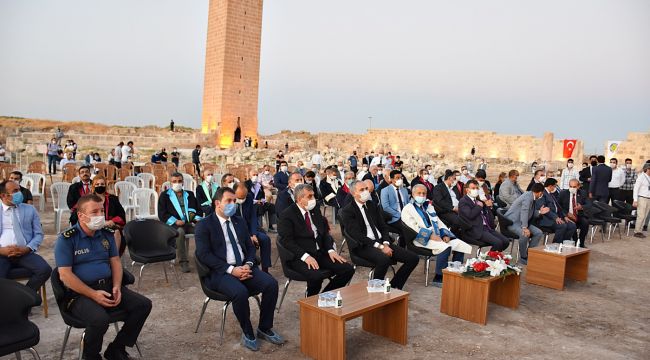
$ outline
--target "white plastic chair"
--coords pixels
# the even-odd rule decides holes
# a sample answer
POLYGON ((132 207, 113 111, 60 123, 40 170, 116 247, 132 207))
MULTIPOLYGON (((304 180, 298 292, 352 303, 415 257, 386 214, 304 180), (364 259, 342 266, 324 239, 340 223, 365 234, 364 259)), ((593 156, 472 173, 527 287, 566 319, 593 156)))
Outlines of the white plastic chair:
POLYGON ((170 182, 169 181, 165 181, 167 182, 164 182, 161 186, 160 192, 166 191, 172 187, 170 182))
POLYGON ((137 176, 128 176, 123 180, 132 183, 137 187, 135 188, 142 188, 144 187, 144 183, 143 179, 137 176))
POLYGON ((132 213, 135 209, 132 198, 132 194, 136 187, 133 183, 125 181, 119 181, 114 184, 114 192, 119 199, 120 204, 121 204, 125 211, 127 216, 127 221, 131 219, 132 213))
POLYGON ((39 205, 40 211, 43 211, 45 206, 45 193, 46 179, 45 175, 37 173, 28 173, 24 175, 23 180, 31 179, 32 183, 31 187, 29 188, 32 193, 33 197, 39 196, 39 205))
POLYGON ((75 176, 72 180, 72 183, 76 183, 81 181, 80 177, 79 176, 75 176))
POLYGON ((144 183, 143 188, 151 189, 155 189, 155 177, 153 174, 147 173, 140 173, 137 175, 144 183))
POLYGON ((183 173, 183 188, 186 190, 191 191, 195 193, 196 191, 197 184, 193 177, 189 174, 183 173))
POLYGON ((136 219, 158 219, 158 212, 157 208, 158 202, 158 194, 154 190, 145 188, 135 189, 132 194, 133 204, 135 207, 135 215, 136 219))
POLYGON ((60 232, 60 222, 63 216, 63 214, 67 212, 70 213, 67 203, 67 197, 69 188, 71 184, 66 182, 55 182, 50 187, 53 204, 53 208, 55 213, 55 225, 56 233, 59 234, 60 232))

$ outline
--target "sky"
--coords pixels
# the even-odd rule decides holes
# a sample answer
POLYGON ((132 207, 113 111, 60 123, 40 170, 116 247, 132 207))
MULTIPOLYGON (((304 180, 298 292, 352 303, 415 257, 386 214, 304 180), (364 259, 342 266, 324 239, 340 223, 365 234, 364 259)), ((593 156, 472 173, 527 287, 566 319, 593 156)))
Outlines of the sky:
MULTIPOLYGON (((259 103, 259 133, 269 134, 284 130, 364 132, 368 127, 455 130, 492 130, 500 133, 541 135, 553 131, 556 139, 583 139, 586 152, 603 149, 606 140, 623 140, 630 131, 650 131, 650 1, 644 0, 402 0, 331 0, 327 1, 267 0, 264 4, 259 103)), ((0 0, 0 115, 88 121, 124 125, 166 125, 172 117, 178 125, 200 128, 208 0, 0 0)))

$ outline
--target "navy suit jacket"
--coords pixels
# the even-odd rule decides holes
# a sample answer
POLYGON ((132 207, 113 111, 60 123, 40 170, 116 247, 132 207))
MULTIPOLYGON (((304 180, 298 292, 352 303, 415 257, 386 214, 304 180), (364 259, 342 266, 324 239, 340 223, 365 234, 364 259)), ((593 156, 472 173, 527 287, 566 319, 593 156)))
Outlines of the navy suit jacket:
POLYGON ((274 186, 280 191, 281 191, 287 188, 288 184, 289 176, 287 173, 280 171, 274 175, 274 186))
MULTIPOLYGON (((459 200, 458 211, 460 218, 468 223, 472 227, 470 227, 464 231, 464 236, 470 239, 479 240, 484 232, 484 227, 482 213, 488 209, 485 203, 483 207, 476 204, 469 196, 465 195, 459 200)), ((491 214, 485 213, 488 226, 492 227, 491 220, 490 221, 491 214)))
POLYGON ((258 226, 257 213, 256 209, 253 203, 253 194, 249 192, 243 204, 237 204, 238 207, 236 215, 244 220, 247 225, 249 235, 256 235, 258 230, 258 226))
MULTIPOLYGON (((227 261, 226 238, 224 234, 219 220, 215 212, 213 213, 197 224, 195 229, 196 257, 206 266, 210 269, 210 282, 217 283, 225 274, 230 265, 227 261)), ((243 262, 256 262, 255 254, 256 256, 255 248, 249 235, 247 227, 243 219, 237 216, 230 217, 230 219, 240 246, 243 252, 243 262)))
MULTIPOLYGON (((559 199, 559 203, 563 211, 567 214, 569 213, 570 205, 570 199, 571 195, 568 189, 560 191, 559 199)), ((584 207, 587 203, 587 196, 583 190, 579 189, 576 195, 576 202, 584 207)), ((579 216, 582 211, 581 211, 578 212, 579 216)))
POLYGON ((294 203, 294 201, 292 198, 288 188, 284 190, 279 192, 278 192, 275 204, 276 214, 278 214, 278 216, 286 209, 294 203))
POLYGON ((589 192, 594 196, 608 196, 609 192, 608 185, 612 178, 612 169, 604 164, 599 164, 598 166, 594 167, 592 171, 592 175, 589 187, 589 192))
POLYGON ((562 219, 567 216, 565 212, 560 205, 559 200, 555 198, 555 196, 549 193, 545 190, 542 197, 535 201, 535 210, 539 211, 543 205, 551 209, 549 212, 543 215, 538 218, 537 222, 540 226, 549 227, 554 226, 556 218, 560 217, 562 219))

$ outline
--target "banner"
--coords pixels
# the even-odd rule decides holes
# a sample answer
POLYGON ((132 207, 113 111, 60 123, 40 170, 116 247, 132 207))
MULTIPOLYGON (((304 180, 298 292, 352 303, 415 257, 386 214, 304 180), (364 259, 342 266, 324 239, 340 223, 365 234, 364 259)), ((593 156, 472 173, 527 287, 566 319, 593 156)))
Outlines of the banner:
POLYGON ((565 139, 564 141, 563 139, 563 157, 567 159, 571 157, 576 145, 577 141, 578 140, 572 139, 574 140, 569 140, 565 139))
POLYGON ((607 144, 607 149, 606 154, 607 152, 606 158, 609 159, 613 157, 615 157, 615 155, 622 141, 608 141, 607 144))

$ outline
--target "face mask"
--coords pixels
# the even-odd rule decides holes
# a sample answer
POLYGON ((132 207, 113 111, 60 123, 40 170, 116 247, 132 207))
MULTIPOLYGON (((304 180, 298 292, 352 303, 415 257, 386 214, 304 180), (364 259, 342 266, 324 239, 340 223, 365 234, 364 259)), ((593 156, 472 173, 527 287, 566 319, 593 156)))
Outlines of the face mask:
POLYGON ((234 187, 235 182, 234 184, 234 182, 230 182, 226 184, 227 187, 231 189, 235 188, 234 187))
POLYGON ((421 175, 421 178, 425 180, 427 180, 429 178, 429 174, 424 173, 424 174, 421 175))
POLYGON ((610 163, 610 167, 612 168, 616 168, 617 166, 617 164, 615 163, 610 163))
POLYGON ((546 176, 540 176, 539 181, 540 183, 544 183, 546 179, 546 176))
POLYGON ((426 201, 426 197, 424 196, 415 196, 414 199, 415 202, 420 205, 424 203, 426 201))
POLYGON ((265 175, 269 175, 270 173, 271 172, 267 170, 265 171, 264 172, 265 175))
POLYGON ((252 176, 251 179, 252 182, 255 183, 258 181, 258 176, 252 176))
POLYGON ((172 190, 175 192, 181 192, 183 189, 183 184, 181 183, 173 183, 172 186, 172 190))
POLYGON ((243 199, 237 198, 236 201, 237 204, 243 204, 245 201, 245 199, 243 199))
POLYGON ((281 171, 286 172, 288 168, 287 166, 281 166, 280 169, 281 171))
POLYGON ((465 176, 466 175, 468 174, 468 170, 462 170, 462 172, 465 176))
POLYGON ((456 186, 457 185, 459 181, 458 180, 454 180, 452 183, 452 186, 456 186))
POLYGON ((229 217, 234 215, 236 212, 236 204, 234 203, 228 203, 230 204, 226 204, 223 210, 225 216, 229 217))
POLYGON ((474 198, 478 197, 479 192, 478 189, 471 189, 468 194, 470 197, 476 199, 474 198))
POLYGON ((23 195, 21 191, 19 191, 17 192, 12 194, 12 202, 14 205, 18 205, 22 203, 24 199, 23 195))
POLYGON ((394 183, 396 187, 401 187, 403 184, 403 180, 401 179, 397 180, 394 183))
POLYGON ((351 186, 354 180, 347 180, 346 183, 348 187, 352 187, 351 186))
POLYGON ((291 186, 290 186, 293 191, 298 185, 300 185, 304 183, 301 181, 297 182, 296 182, 291 186))
POLYGON ((597 161, 591 161, 591 166, 597 166, 597 161))
POLYGON ((55 144, 57 142, 53 140, 53 141, 50 142, 53 144, 55 144))
POLYGON ((484 181, 478 181, 479 187, 481 187, 486 183, 484 181))
POLYGON ((317 168, 313 168, 310 170, 316 174, 318 173, 318 169, 317 168))
POLYGON ((571 169, 572 167, 573 169, 574 164, 572 163, 568 163, 567 166, 567 168, 571 169))
POLYGON ((207 183, 211 183, 213 179, 213 176, 211 175, 207 175, 209 176, 206 176, 205 180, 207 183))
POLYGON ((309 211, 313 210, 316 206, 316 199, 311 199, 308 201, 307 208, 309 211))
POLYGON ((106 187, 104 186, 96 186, 95 189, 95 193, 98 194, 104 194, 106 190, 106 187))
POLYGON ((332 181, 336 180, 338 178, 334 175, 331 175, 327 177, 332 181))
POLYGON ((360 193, 360 197, 362 202, 366 202, 370 200, 371 199, 371 195, 369 191, 365 190, 360 193))
POLYGON ((569 192, 573 195, 576 194, 578 189, 576 188, 569 188, 569 192))
POLYGON ((364 167, 361 169, 365 172, 369 171, 368 170, 368 167, 364 167))
POLYGON ((631 169, 632 168, 632 164, 627 164, 625 165, 627 169, 631 169))
POLYGON ((98 215, 100 216, 92 216, 90 217, 90 221, 86 224, 87 226, 90 230, 97 230, 102 229, 105 225, 105 219, 103 215, 98 215))

